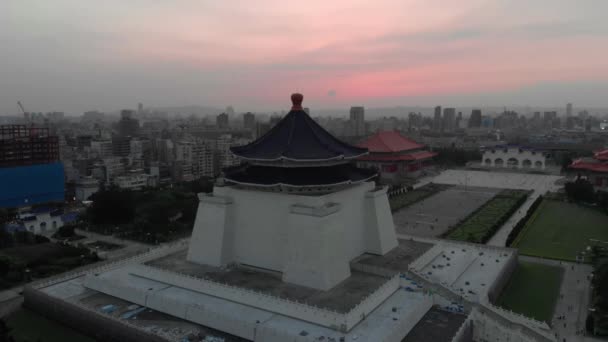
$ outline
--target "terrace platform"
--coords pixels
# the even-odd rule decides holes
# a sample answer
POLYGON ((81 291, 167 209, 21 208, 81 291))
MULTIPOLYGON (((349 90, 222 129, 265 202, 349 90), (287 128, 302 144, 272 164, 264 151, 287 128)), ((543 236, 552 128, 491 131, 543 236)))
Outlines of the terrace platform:
POLYGON ((297 301, 309 305, 343 313, 350 311, 365 298, 371 295, 390 279, 378 275, 356 271, 351 271, 351 276, 328 291, 324 291, 285 282, 281 281, 281 274, 277 272, 258 269, 245 266, 238 266, 226 268, 211 267, 190 262, 186 260, 186 250, 145 263, 146 265, 168 271, 186 275, 244 289, 263 293, 267 295, 292 301, 297 301))

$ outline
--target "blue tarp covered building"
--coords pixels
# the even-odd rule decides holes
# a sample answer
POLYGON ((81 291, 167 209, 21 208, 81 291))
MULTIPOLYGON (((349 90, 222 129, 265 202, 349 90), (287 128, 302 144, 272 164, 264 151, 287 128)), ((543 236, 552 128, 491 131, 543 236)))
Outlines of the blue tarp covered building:
POLYGON ((63 202, 65 197, 64 176, 64 171, 62 163, 56 161, 56 163, 0 168, 0 207, 5 208, 13 208, 51 202, 63 202))

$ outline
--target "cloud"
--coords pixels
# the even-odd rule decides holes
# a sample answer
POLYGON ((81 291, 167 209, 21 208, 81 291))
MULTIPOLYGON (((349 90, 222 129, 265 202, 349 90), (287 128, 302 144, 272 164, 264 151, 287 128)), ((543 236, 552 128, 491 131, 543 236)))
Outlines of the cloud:
MULTIPOLYGON (((470 99, 490 92, 502 92, 513 98, 525 96, 513 91, 544 82, 608 81, 608 67, 603 57, 608 54, 608 22, 602 18, 608 6, 605 0, 578 2, 566 0, 465 0, 454 2, 439 0, 382 0, 371 2, 364 0, 309 0, 305 6, 282 0, 261 0, 248 7, 231 2, 186 0, 174 2, 137 0, 130 1, 108 0, 96 8, 77 0, 55 0, 51 5, 34 0, 0 1, 0 41, 4 52, 0 55, 0 114, 12 111, 18 98, 37 110, 48 108, 78 112, 94 108, 111 110, 142 101, 164 105, 188 103, 269 107, 283 105, 288 94, 299 89, 319 104, 338 105, 352 103, 381 102, 391 98, 462 96, 470 99)), ((593 96, 579 97, 600 103, 605 99, 592 91, 593 96)), ((545 102, 549 95, 530 91, 545 102)), ((573 87, 573 93, 579 94, 588 88, 573 87)))

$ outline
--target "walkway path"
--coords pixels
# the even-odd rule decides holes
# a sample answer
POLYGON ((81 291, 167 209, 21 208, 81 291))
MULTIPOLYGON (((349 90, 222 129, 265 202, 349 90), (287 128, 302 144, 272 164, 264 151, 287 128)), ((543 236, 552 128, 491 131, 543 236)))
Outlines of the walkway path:
POLYGON ((135 253, 144 251, 155 246, 149 245, 130 240, 120 239, 113 236, 105 235, 84 230, 76 229, 75 232, 79 235, 85 236, 86 240, 80 240, 74 241, 74 244, 85 243, 99 241, 125 246, 117 250, 105 251, 99 251, 98 254, 102 259, 113 259, 120 258, 127 255, 131 255, 135 253))
POLYGON ((495 246, 505 247, 508 236, 513 229, 516 224, 525 216, 528 210, 532 204, 540 195, 539 191, 534 191, 515 213, 510 217, 492 237, 486 244, 490 245, 495 246))

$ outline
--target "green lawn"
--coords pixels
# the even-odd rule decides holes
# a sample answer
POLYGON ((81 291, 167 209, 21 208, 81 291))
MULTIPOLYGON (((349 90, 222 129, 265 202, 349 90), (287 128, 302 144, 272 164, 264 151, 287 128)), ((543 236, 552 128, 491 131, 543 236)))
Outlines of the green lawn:
POLYGON ((478 243, 485 243, 495 232, 525 200, 528 192, 521 190, 503 190, 468 217, 455 228, 450 231, 446 237, 453 240, 466 241, 478 243))
POLYGON ((515 241, 514 246, 518 248, 521 254, 542 257, 571 261, 575 261, 577 254, 585 250, 590 244, 590 238, 608 242, 608 215, 598 210, 581 206, 576 204, 559 201, 546 200, 543 201, 515 241))
POLYGON ((25 341, 32 342, 63 342, 67 341, 74 342, 94 342, 95 340, 79 333, 71 329, 26 309, 21 309, 10 315, 6 321, 7 325, 13 330, 10 333, 17 342, 21 342, 25 341))
POLYGON ((556 301, 559 295, 563 269, 559 267, 520 261, 516 270, 512 276, 509 283, 498 300, 498 305, 515 312, 520 313, 540 321, 550 322, 554 309, 556 301))

